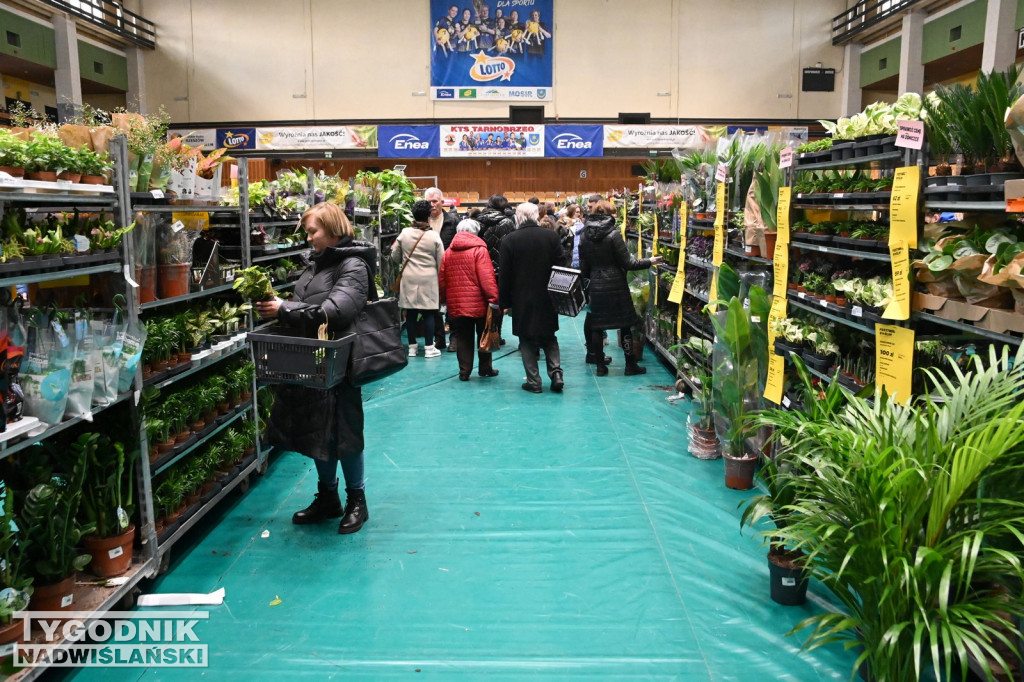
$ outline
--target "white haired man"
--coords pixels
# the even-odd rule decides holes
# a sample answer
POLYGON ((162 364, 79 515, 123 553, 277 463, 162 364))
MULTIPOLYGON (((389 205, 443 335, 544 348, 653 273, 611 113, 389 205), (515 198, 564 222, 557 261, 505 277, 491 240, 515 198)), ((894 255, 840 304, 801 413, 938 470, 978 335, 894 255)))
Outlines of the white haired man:
MULTIPOLYGON (((430 187, 424 191, 424 199, 431 203, 431 212, 428 221, 432 230, 438 233, 446 251, 449 247, 456 233, 456 229, 459 219, 456 211, 449 212, 444 210, 444 194, 438 187, 430 187)), ((435 314, 435 347, 439 349, 445 349, 445 339, 446 323, 444 315, 439 311, 435 314)), ((454 341, 446 347, 449 352, 455 352, 456 348, 454 341)))

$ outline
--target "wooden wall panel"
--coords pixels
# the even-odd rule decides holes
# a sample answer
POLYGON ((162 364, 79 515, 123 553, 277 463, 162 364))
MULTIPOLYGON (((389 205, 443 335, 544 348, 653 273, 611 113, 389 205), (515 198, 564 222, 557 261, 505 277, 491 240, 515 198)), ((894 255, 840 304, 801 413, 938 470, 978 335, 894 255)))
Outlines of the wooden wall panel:
MULTIPOLYGON (((496 193, 519 192, 557 192, 573 194, 598 191, 604 193, 613 188, 636 187, 640 180, 631 173, 632 166, 642 163, 643 159, 411 159, 397 161, 407 165, 406 174, 411 177, 436 176, 440 188, 447 193, 458 192, 477 192, 482 199, 496 193), (581 169, 586 171, 586 178, 580 178, 581 169)), ((365 168, 389 168, 395 165, 395 159, 368 158, 364 159, 309 160, 272 159, 266 164, 258 163, 256 159, 250 159, 250 178, 272 177, 279 169, 310 167, 349 178, 365 168)), ((429 186, 431 180, 416 180, 419 187, 429 186)))

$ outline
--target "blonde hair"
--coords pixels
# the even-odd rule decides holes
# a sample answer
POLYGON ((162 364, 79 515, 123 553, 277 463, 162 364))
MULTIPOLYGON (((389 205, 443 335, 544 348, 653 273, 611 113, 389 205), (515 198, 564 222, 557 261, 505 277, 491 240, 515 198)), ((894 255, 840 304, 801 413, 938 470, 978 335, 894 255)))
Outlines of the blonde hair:
POLYGON ((308 218, 315 217, 327 235, 337 238, 343 236, 354 237, 354 231, 343 209, 335 203, 323 202, 308 208, 302 215, 300 222, 300 227, 304 227, 308 218))

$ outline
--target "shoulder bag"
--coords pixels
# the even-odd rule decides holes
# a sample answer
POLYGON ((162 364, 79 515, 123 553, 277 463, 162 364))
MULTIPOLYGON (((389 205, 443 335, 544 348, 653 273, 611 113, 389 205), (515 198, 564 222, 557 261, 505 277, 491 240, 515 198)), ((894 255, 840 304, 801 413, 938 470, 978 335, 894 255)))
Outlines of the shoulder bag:
POLYGON ((400 290, 401 281, 404 270, 408 264, 414 251, 427 232, 428 228, 423 230, 423 234, 418 238, 409 254, 404 261, 397 276, 390 286, 393 293, 398 294, 400 290))
POLYGON ((369 289, 371 296, 353 323, 351 329, 355 336, 350 356, 349 379, 355 386, 361 386, 384 378, 399 371, 407 366, 408 356, 401 338, 401 316, 396 298, 379 299, 373 279, 371 270, 369 278, 369 289))
POLYGON ((495 352, 500 350, 500 342, 502 319, 502 314, 500 310, 488 305, 486 312, 484 330, 479 339, 478 350, 481 352, 495 352))

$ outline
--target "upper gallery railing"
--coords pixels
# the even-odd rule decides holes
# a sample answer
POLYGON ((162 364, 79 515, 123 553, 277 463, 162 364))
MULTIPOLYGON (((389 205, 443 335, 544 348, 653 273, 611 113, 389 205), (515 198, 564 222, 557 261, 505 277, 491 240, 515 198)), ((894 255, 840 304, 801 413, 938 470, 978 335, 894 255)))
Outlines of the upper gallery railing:
POLYGON ((851 8, 833 18, 832 23, 832 42, 834 46, 846 43, 859 34, 866 33, 873 29, 882 28, 887 24, 894 24, 897 17, 911 7, 923 0, 858 0, 851 8))
POLYGON ((155 45, 155 25, 150 21, 124 8, 117 2, 110 0, 40 0, 45 4, 73 15, 80 19, 121 37, 140 46, 152 49, 155 45))

